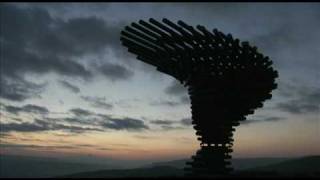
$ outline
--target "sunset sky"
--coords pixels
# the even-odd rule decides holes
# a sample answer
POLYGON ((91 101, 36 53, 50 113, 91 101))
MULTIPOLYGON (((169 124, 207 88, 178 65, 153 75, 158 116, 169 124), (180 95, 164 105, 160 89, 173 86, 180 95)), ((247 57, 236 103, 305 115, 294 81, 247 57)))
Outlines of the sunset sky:
POLYGON ((190 124, 191 119, 190 104, 186 89, 171 77, 159 72, 153 67, 137 60, 120 43, 120 31, 132 21, 167 18, 174 22, 182 20, 191 25, 203 25, 209 29, 216 28, 225 33, 229 33, 243 41, 247 41, 257 46, 259 51, 268 56, 274 63, 273 67, 279 72, 278 89, 274 90, 272 99, 265 101, 263 108, 256 110, 254 115, 248 116, 246 121, 236 128, 233 157, 291 157, 320 154, 320 115, 319 111, 320 97, 320 4, 288 3, 143 3, 27 3, 12 4, 0 4, 0 58, 0 103, 1 107, 0 138, 0 154, 10 154, 52 157, 87 156, 128 160, 158 160, 187 158, 194 154, 200 147, 195 135, 195 131, 190 124))

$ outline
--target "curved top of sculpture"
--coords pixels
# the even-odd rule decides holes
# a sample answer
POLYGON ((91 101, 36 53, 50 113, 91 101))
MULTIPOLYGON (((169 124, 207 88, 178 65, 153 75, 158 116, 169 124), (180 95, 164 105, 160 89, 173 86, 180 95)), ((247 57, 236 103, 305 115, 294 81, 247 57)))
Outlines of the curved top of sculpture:
MULTIPOLYGON (((249 42, 242 42, 238 39, 233 38, 231 34, 226 35, 216 29, 212 31, 207 30, 204 26, 199 25, 195 28, 181 21, 174 23, 165 18, 160 22, 150 18, 148 22, 141 20, 137 23, 133 22, 121 32, 121 40, 123 45, 128 47, 128 51, 137 55, 137 59, 157 67, 157 70, 172 76, 178 80, 186 86, 205 92, 211 92, 228 94, 228 97, 234 100, 230 101, 224 97, 224 100, 229 102, 240 108, 252 110, 258 107, 262 107, 262 101, 271 98, 271 91, 277 87, 274 79, 278 77, 278 73, 272 67, 272 61, 267 57, 257 51, 257 47, 249 45, 249 42)), ((251 113, 242 113, 246 115, 251 113)))

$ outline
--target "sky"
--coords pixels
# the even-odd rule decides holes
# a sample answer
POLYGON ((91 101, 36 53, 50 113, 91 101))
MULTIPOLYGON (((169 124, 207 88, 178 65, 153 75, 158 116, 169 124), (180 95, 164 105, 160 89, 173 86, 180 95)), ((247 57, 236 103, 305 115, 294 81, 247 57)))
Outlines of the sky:
POLYGON ((158 71, 150 65, 141 62, 120 43, 120 31, 132 22, 153 18, 159 20, 167 18, 174 22, 181 20, 191 25, 202 25, 209 29, 215 28, 258 47, 258 51, 269 57, 274 63, 273 67, 279 72, 278 88, 272 92, 272 99, 265 101, 263 107, 258 109, 236 128, 232 157, 293 157, 320 154, 320 117, 319 113, 320 95, 319 69, 320 65, 320 5, 315 3, 153 3, 2 3, 0 7, 0 58, 0 106, 0 154, 8 154, 53 157, 83 157, 108 158, 122 160, 158 160, 187 158, 196 153, 200 146, 191 123, 190 101, 186 89, 173 78, 158 71))

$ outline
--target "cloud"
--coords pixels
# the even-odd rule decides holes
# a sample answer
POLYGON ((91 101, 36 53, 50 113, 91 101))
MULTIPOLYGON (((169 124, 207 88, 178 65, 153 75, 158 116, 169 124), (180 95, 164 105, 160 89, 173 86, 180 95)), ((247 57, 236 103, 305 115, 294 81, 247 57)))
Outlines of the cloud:
POLYGON ((175 130, 184 129, 184 127, 176 126, 167 125, 163 125, 162 124, 161 129, 167 131, 171 130, 175 130))
POLYGON ((82 147, 87 147, 100 148, 98 147, 93 145, 87 144, 83 144, 65 145, 52 145, 48 146, 44 145, 26 144, 7 143, 6 143, 0 143, 0 146, 3 148, 22 148, 39 149, 45 150, 66 149, 78 149, 82 147))
POLYGON ((191 124, 191 119, 189 118, 184 118, 178 121, 162 120, 156 120, 150 121, 150 123, 156 125, 160 127, 162 131, 163 130, 165 131, 174 130, 184 129, 187 127, 185 126, 190 126, 191 124))
MULTIPOLYGON (((114 118, 110 115, 106 114, 95 113, 79 108, 75 108, 70 110, 75 116, 74 117, 54 118, 45 118, 46 121, 41 121, 35 120, 38 124, 51 122, 58 122, 62 125, 57 126, 56 124, 55 127, 57 128, 66 129, 71 127, 71 126, 65 127, 63 124, 67 123, 72 125, 73 124, 77 124, 81 126, 81 127, 89 125, 90 127, 92 126, 97 127, 91 130, 104 131, 109 129, 116 130, 123 130, 136 131, 140 131, 144 129, 149 129, 149 127, 141 120, 127 117, 123 118, 114 118)), ((73 131, 77 129, 76 128, 72 126, 73 131)), ((80 131, 83 129, 79 129, 80 131)))
POLYGON ((102 129, 98 128, 80 126, 68 125, 61 124, 56 122, 38 119, 37 118, 33 120, 35 121, 33 122, 13 123, 1 123, 0 126, 1 132, 13 132, 11 131, 18 132, 32 132, 49 131, 60 130, 67 131, 75 133, 82 133, 88 131, 103 131, 102 129))
POLYGON ((20 112, 29 113, 40 114, 44 114, 44 115, 49 113, 49 110, 45 107, 40 106, 31 104, 26 104, 28 105, 25 105, 21 107, 8 105, 4 105, 5 110, 10 113, 18 115, 16 114, 19 114, 20 112))
POLYGON ((84 109, 78 108, 75 108, 68 110, 76 116, 90 116, 96 114, 92 112, 84 109))
POLYGON ((106 98, 105 97, 101 97, 85 96, 81 96, 81 100, 82 99, 88 102, 93 106, 99 108, 105 109, 109 109, 113 108, 113 105, 105 102, 106 100, 106 98))
POLYGON ((59 146, 44 146, 40 145, 24 144, 8 143, 1 143, 0 146, 4 148, 30 148, 34 149, 32 148, 41 149, 74 149, 77 147, 71 146, 65 146, 67 145, 59 146))
POLYGON ((103 119, 101 120, 107 120, 113 117, 111 115, 98 113, 99 114, 95 114, 99 117, 103 119))
POLYGON ((192 119, 190 118, 184 118, 180 120, 181 124, 187 126, 193 125, 192 124, 192 119))
POLYGON ((53 129, 49 129, 52 130, 62 130, 75 133, 83 133, 89 131, 104 131, 104 130, 100 128, 89 127, 79 126, 69 125, 59 124, 55 124, 57 125, 53 125, 53 129))
POLYGON ((314 104, 306 103, 302 103, 297 100, 293 100, 283 103, 278 103, 276 107, 280 110, 291 113, 292 114, 302 114, 315 112, 319 112, 319 103, 318 105, 314 104))
POLYGON ((104 64, 100 65, 94 65, 95 68, 103 75, 108 79, 112 80, 110 81, 126 80, 132 77, 134 73, 130 70, 125 67, 118 64, 114 64, 106 62, 104 64))
POLYGON ((242 124, 250 124, 254 123, 269 122, 273 122, 287 119, 284 117, 278 117, 274 116, 270 117, 266 117, 262 116, 262 117, 254 119, 250 119, 243 121, 239 122, 242 124))
MULTIPOLYGON (((12 137, 12 135, 6 132, 4 132, 0 131, 0 138, 11 139, 12 137)), ((1 126, 0 128, 1 130, 1 126)))
POLYGON ((72 124, 77 123, 75 124, 84 125, 98 125, 98 123, 99 119, 90 117, 91 118, 77 117, 67 117, 63 118, 55 119, 58 121, 66 123, 65 122, 72 124))
POLYGON ((182 104, 181 102, 177 102, 168 100, 160 100, 162 101, 158 101, 149 103, 150 105, 155 106, 169 106, 173 107, 175 106, 182 105, 182 104))
POLYGON ((26 122, 22 123, 1 123, 1 124, 0 128, 2 132, 9 132, 13 131, 20 132, 33 132, 49 130, 47 127, 44 127, 40 125, 32 123, 26 122))
POLYGON ((318 88, 313 88, 305 86, 293 86, 289 89, 291 90, 287 89, 287 95, 290 99, 286 101, 277 103, 274 108, 282 111, 297 115, 297 114, 314 113, 319 113, 320 109, 320 89, 318 88))
POLYGON ((49 110, 45 107, 35 105, 29 104, 27 105, 26 105, 22 107, 24 112, 27 112, 39 114, 48 114, 49 112, 49 110))
POLYGON ((108 148, 100 147, 95 149, 98 149, 96 150, 107 151, 113 151, 115 149, 111 148, 108 148))
POLYGON ((71 131, 75 131, 74 132, 85 130, 90 130, 103 131, 103 129, 100 125, 100 121, 101 122, 104 120, 100 118, 96 118, 94 114, 91 115, 74 117, 69 117, 53 118, 45 117, 41 119, 35 119, 34 122, 44 126, 52 126, 57 128, 58 131, 59 127, 61 130, 71 128, 70 132, 71 131), (85 129, 88 127, 87 126, 91 127, 88 129, 85 129), (90 128, 93 127, 95 127, 96 128, 90 128))
POLYGON ((167 120, 153 120, 155 121, 150 121, 150 123, 160 125, 170 125, 174 123, 173 121, 167 120))
MULTIPOLYGON (((27 74, 45 74, 53 72, 61 76, 68 76, 80 78, 87 80, 93 77, 95 71, 90 70, 84 63, 77 60, 85 55, 103 53, 108 48, 115 49, 120 46, 119 37, 120 27, 118 23, 109 24, 102 19, 95 16, 85 17, 78 17, 67 19, 62 19, 58 17, 52 17, 46 9, 37 7, 27 6, 20 6, 12 4, 4 4, 0 7, 1 15, 1 32, 0 36, 1 50, 1 66, 6 68, 1 69, 0 83, 1 90, 0 97, 10 100, 19 101, 34 97, 42 92, 43 86, 24 80, 27 74)), ((128 78, 131 74, 128 70, 120 66, 107 64, 101 67, 101 71, 115 80, 128 78)), ((66 87, 75 92, 79 90, 66 82, 60 82, 66 87)))
POLYGON ((1 24, 3 25, 1 36, 2 40, 1 43, 3 48, 2 61, 3 65, 6 67, 2 73, 11 76, 19 74, 21 75, 27 72, 38 73, 42 74, 52 71, 61 74, 72 76, 88 77, 90 74, 83 66, 78 63, 73 61, 67 56, 66 52, 70 52, 72 54, 73 49, 77 49, 76 44, 71 44, 70 35, 72 38, 72 34, 62 34, 59 30, 64 28, 64 26, 68 26, 69 22, 64 22, 60 20, 54 19, 45 10, 37 8, 21 8, 11 5, 6 4, 1 6, 2 18, 1 24))
POLYGON ((173 130, 184 129, 185 127, 186 126, 190 124, 191 126, 191 119, 185 118, 184 118, 179 121, 162 120, 154 120, 149 122, 152 124, 158 125, 161 129, 161 130, 170 131, 168 130, 173 130), (179 125, 183 125, 184 126, 179 126, 179 125))
POLYGON ((23 119, 10 116, 2 114, 0 114, 0 117, 5 117, 7 121, 8 120, 11 122, 24 122, 23 119))
POLYGON ((190 104, 190 99, 188 95, 184 95, 186 96, 182 96, 180 99, 180 101, 184 104, 190 104))
POLYGON ((9 106, 4 106, 4 109, 8 112, 12 114, 17 114, 22 111, 22 108, 20 107, 13 106, 7 105, 9 106))
POLYGON ((34 97, 38 98, 42 97, 39 94, 43 92, 47 84, 46 83, 40 84, 34 83, 23 79, 19 77, 7 77, 1 70, 0 75, 0 98, 13 101, 23 101, 30 98, 34 98, 34 97))
POLYGON ((140 131, 144 129, 149 129, 149 127, 141 120, 127 117, 123 118, 113 118, 111 115, 95 113, 79 108, 75 108, 70 110, 76 117, 51 118, 46 118, 42 120, 36 118, 35 122, 44 126, 50 125, 58 129, 73 131, 77 131, 81 132, 86 131, 104 131, 109 129, 116 130, 121 130, 140 131), (72 126, 73 124, 77 124, 81 126, 72 126), (70 124, 69 126, 63 125, 66 123, 70 124), (87 130, 86 126, 91 126, 87 130), (92 126, 96 128, 91 128, 92 126))
POLYGON ((137 138, 138 139, 155 139, 158 138, 154 136, 142 135, 134 135, 133 137, 137 138))
POLYGON ((58 81, 60 85, 70 90, 71 92, 75 93, 79 93, 80 92, 80 88, 79 88, 76 86, 68 82, 63 80, 60 80, 58 81))
POLYGON ((139 130, 148 129, 150 128, 148 126, 144 124, 144 121, 136 119, 130 118, 109 118, 107 122, 105 122, 101 123, 102 127, 110 129, 119 130, 131 130, 135 131, 139 130))
POLYGON ((3 37, 13 43, 19 42, 24 43, 20 45, 23 46, 29 43, 29 48, 35 48, 39 54, 49 56, 56 55, 68 57, 73 56, 80 56, 85 54, 96 53, 104 49, 108 46, 112 46, 120 45, 119 38, 120 26, 117 24, 109 24, 104 20, 96 16, 78 17, 67 19, 62 19, 58 17, 52 17, 46 9, 37 7, 30 6, 26 8, 22 8, 12 5, 7 4, 2 7, 2 23, 7 26, 3 28, 3 37), (34 26, 26 26, 31 24, 34 26))
POLYGON ((151 104, 153 105, 161 105, 174 106, 186 104, 190 104, 190 100, 188 96, 188 91, 186 87, 185 87, 180 83, 176 80, 173 80, 169 86, 165 88, 165 93, 172 96, 180 96, 179 98, 179 102, 167 101, 163 101, 156 103, 151 104))
POLYGON ((177 81, 175 80, 171 82, 170 86, 168 86, 165 90, 166 93, 170 95, 180 95, 187 94, 187 88, 185 87, 177 81))

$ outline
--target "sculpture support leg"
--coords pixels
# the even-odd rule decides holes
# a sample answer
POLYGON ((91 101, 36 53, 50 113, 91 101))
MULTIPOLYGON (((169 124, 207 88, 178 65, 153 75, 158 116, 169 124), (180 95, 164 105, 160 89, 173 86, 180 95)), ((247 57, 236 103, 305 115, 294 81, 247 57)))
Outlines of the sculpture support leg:
POLYGON ((232 151, 234 126, 238 125, 238 121, 231 119, 230 113, 234 116, 231 109, 226 109, 227 105, 220 99, 227 99, 228 94, 203 93, 205 88, 197 88, 202 90, 202 92, 196 91, 194 87, 189 87, 189 93, 191 101, 192 116, 194 128, 196 130, 196 134, 201 142, 201 149, 197 151, 196 155, 192 157, 192 161, 186 163, 185 174, 187 176, 210 176, 225 175, 232 171, 230 159, 232 158, 230 154, 232 151))
POLYGON ((231 147, 227 146, 201 146, 201 149, 197 151, 196 155, 192 157, 192 161, 186 163, 187 167, 183 170, 185 170, 185 176, 203 177, 216 176, 228 174, 233 169, 229 166, 231 165, 229 152, 231 151, 231 147))

